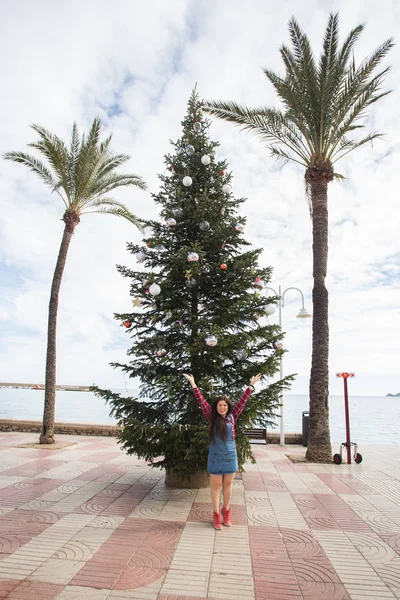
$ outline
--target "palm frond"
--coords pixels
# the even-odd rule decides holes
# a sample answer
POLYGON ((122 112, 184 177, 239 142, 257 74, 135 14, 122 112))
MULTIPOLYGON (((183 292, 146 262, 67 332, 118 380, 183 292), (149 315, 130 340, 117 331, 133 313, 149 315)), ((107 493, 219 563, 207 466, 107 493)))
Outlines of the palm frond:
POLYGON ((97 176, 101 178, 107 175, 112 171, 120 166, 129 160, 131 156, 123 154, 118 155, 104 155, 104 159, 101 166, 98 171, 97 176))
POLYGON ((228 121, 232 122, 268 142, 274 143, 278 142, 289 149, 306 163, 309 158, 309 154, 296 123, 292 122, 282 113, 275 109, 258 108, 252 109, 240 106, 232 102, 217 102, 209 102, 204 106, 204 110, 228 121))
POLYGON ((76 161, 75 178, 75 186, 76 192, 75 203, 79 203, 79 198, 82 197, 90 179, 93 175, 93 168, 98 160, 99 154, 99 142, 101 127, 100 119, 96 118, 93 121, 87 140, 84 135, 82 138, 79 154, 76 161))
POLYGON ((379 133, 371 133, 360 140, 354 141, 348 140, 346 144, 341 147, 339 146, 333 158, 336 162, 342 158, 347 154, 353 150, 360 147, 365 144, 371 142, 375 139, 379 139, 383 137, 383 135, 379 133))
POLYGON ((110 198, 104 198, 93 202, 84 209, 81 213, 86 214, 92 213, 109 214, 123 218, 129 221, 137 227, 141 231, 143 231, 143 227, 140 219, 135 215, 131 213, 125 205, 110 198))
POLYGON ((68 164, 68 150, 64 143, 59 137, 40 126, 32 123, 31 128, 40 136, 40 141, 28 144, 28 146, 37 150, 45 156, 54 170, 58 174, 59 181, 65 192, 67 198, 70 202, 71 194, 68 164))
MULTIPOLYGON (((39 160, 32 156, 22 152, 13 151, 4 154, 3 158, 17 163, 23 164, 32 170, 35 174, 39 176, 42 181, 51 188, 52 192, 57 191, 61 185, 55 178, 49 169, 39 160)), ((61 194, 64 203, 67 207, 66 201, 61 194)))

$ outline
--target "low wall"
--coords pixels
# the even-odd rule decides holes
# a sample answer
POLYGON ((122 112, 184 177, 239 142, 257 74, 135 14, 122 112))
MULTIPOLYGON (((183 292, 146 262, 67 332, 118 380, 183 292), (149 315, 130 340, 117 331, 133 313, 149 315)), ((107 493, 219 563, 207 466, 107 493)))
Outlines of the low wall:
MULTIPOLYGON (((87 423, 69 423, 59 422, 55 424, 55 433, 58 434, 83 435, 94 436, 116 436, 121 429, 121 427, 117 425, 103 425, 87 423)), ((29 432, 40 433, 42 424, 40 421, 5 419, 0 419, 0 431, 29 432)))
MULTIPOLYGON (((69 423, 59 422, 55 424, 55 434, 62 434, 96 436, 117 436, 122 426, 114 425, 105 425, 86 423, 69 423)), ((28 432, 41 433, 41 421, 27 420, 0 419, 0 431, 28 432)), ((285 433, 285 444, 302 444, 302 433, 285 433)), ((279 432, 267 432, 268 443, 275 444, 279 444, 280 438, 279 432)))

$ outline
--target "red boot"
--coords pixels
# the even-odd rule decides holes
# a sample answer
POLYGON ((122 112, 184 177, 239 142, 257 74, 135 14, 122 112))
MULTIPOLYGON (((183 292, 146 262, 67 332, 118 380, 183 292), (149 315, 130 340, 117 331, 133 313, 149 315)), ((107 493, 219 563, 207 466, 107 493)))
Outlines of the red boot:
POLYGON ((226 526, 231 526, 230 515, 230 509, 228 509, 222 508, 221 513, 222 513, 223 523, 226 526))
POLYGON ((213 524, 215 529, 217 530, 221 530, 222 528, 221 521, 221 517, 220 513, 213 512, 213 524))

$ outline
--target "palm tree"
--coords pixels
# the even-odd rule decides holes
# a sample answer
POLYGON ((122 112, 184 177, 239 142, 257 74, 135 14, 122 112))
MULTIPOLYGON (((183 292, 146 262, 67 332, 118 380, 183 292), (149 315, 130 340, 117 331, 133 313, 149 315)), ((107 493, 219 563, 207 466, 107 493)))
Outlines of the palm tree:
POLYGON ((309 460, 323 462, 331 461, 332 456, 329 427, 328 382, 329 331, 328 326, 328 292, 325 285, 328 253, 328 218, 327 197, 328 185, 334 178, 344 178, 334 170, 334 163, 350 152, 381 136, 377 131, 353 139, 352 134, 364 127, 362 120, 370 106, 388 93, 381 90, 382 81, 390 68, 375 71, 393 45, 392 39, 387 40, 356 68, 352 49, 364 28, 361 24, 351 31, 339 48, 339 19, 337 14, 331 14, 324 35, 322 52, 318 62, 314 57, 309 40, 293 17, 288 24, 293 50, 283 45, 280 50, 285 70, 282 77, 267 69, 263 70, 283 104, 283 110, 268 107, 250 108, 231 102, 207 102, 203 108, 211 114, 240 126, 266 141, 272 156, 284 162, 292 161, 305 168, 304 174, 312 221, 313 234, 313 322, 312 361, 310 381, 310 415, 309 442, 306 456, 309 460))
POLYGON ((42 429, 40 440, 41 444, 54 444, 54 431, 56 380, 56 330, 59 294, 62 277, 72 236, 83 214, 98 212, 125 218, 140 229, 140 220, 130 212, 126 206, 108 195, 114 189, 126 186, 135 186, 146 190, 146 186, 141 176, 115 173, 117 168, 129 160, 130 156, 122 154, 114 155, 110 152, 111 136, 100 142, 101 124, 100 119, 94 119, 88 136, 80 138, 77 125, 73 125, 71 140, 69 147, 58 137, 38 125, 32 125, 32 129, 39 135, 39 141, 28 145, 39 151, 47 160, 49 167, 33 156, 20 152, 5 153, 4 158, 27 166, 35 173, 55 192, 61 197, 65 207, 65 211, 62 219, 65 224, 63 235, 53 278, 49 304, 44 409, 42 429))

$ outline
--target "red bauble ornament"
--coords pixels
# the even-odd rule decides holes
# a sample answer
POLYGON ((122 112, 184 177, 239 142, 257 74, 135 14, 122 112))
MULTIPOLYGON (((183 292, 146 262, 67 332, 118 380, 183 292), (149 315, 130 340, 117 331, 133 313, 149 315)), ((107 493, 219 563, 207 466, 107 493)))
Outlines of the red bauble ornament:
POLYGON ((223 264, 220 264, 220 269, 223 270, 227 270, 227 265, 225 263, 221 263, 223 264))
POLYGON ((149 240, 146 244, 147 247, 151 247, 151 245, 152 245, 150 241, 149 240))
POLYGON ((129 328, 130 328, 132 324, 131 321, 127 320, 126 319, 123 323, 124 327, 129 328))
POLYGON ((224 176, 225 174, 225 170, 222 170, 221 175, 224 176))

